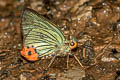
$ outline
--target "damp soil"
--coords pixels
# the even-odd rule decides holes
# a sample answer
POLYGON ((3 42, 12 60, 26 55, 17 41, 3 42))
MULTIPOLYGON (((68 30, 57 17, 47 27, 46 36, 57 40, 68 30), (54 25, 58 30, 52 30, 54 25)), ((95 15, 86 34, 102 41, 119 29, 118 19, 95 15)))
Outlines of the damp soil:
POLYGON ((120 0, 0 0, 0 80, 120 80, 120 4, 120 0), (78 47, 74 50, 71 52, 75 54, 79 60, 81 64, 80 66, 76 60, 75 60, 73 56, 70 56, 69 61, 69 66, 67 69, 67 57, 60 57, 56 58, 54 62, 49 69, 46 69, 51 59, 37 60, 39 61, 32 62, 28 61, 20 55, 20 52, 23 47, 22 44, 23 44, 21 26, 20 27, 21 21, 21 17, 22 11, 24 7, 30 8, 36 11, 40 14, 47 18, 57 25, 61 30, 64 33, 65 37, 72 36, 77 39, 78 43, 78 47))

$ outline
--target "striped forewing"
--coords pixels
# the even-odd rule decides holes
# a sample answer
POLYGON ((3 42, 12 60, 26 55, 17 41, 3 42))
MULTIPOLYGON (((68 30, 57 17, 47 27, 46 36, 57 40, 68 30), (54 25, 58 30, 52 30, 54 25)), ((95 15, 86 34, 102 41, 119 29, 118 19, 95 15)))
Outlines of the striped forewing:
POLYGON ((29 34, 30 30, 34 28, 38 28, 42 29, 42 28, 46 29, 50 29, 51 30, 55 32, 53 33, 55 33, 59 36, 60 36, 59 40, 60 44, 61 42, 62 44, 65 39, 63 34, 61 33, 63 32, 61 32, 57 29, 55 24, 52 23, 48 20, 34 11, 30 9, 25 9, 25 11, 23 13, 22 19, 22 23, 24 35, 25 35, 29 34))

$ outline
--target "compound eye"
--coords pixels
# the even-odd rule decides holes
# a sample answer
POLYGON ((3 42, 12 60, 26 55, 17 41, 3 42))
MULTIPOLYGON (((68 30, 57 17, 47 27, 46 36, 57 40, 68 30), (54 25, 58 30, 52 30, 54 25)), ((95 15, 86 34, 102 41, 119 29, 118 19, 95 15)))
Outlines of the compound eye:
POLYGON ((71 50, 76 48, 78 44, 79 43, 71 41, 70 46, 70 48, 71 50))
POLYGON ((74 46, 76 44, 72 41, 70 44, 70 46, 74 46))

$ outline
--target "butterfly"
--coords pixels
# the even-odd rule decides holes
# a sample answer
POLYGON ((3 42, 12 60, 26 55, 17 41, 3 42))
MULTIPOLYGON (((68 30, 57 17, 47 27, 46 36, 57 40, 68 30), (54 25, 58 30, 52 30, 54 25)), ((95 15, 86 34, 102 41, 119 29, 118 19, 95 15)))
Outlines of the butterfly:
POLYGON ((72 37, 70 37, 70 40, 67 40, 63 34, 54 23, 53 23, 44 17, 40 15, 40 14, 33 10, 28 8, 27 8, 23 11, 22 16, 21 26, 23 35, 23 44, 24 48, 21 51, 21 55, 26 58, 26 59, 30 61, 34 61, 38 60, 47 56, 52 56, 50 57, 57 56, 66 56, 71 54, 70 52, 77 47, 78 43, 77 43, 76 39, 75 39, 72 37))

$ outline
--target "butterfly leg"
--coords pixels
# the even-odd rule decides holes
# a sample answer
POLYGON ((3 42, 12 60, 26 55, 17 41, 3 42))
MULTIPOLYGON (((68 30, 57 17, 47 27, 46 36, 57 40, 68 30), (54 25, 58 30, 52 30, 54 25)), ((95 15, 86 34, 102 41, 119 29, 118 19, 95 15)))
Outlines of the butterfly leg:
POLYGON ((84 68, 84 67, 77 57, 74 55, 75 60, 77 61, 82 68, 84 68))
POLYGON ((67 55, 67 70, 69 67, 69 55, 67 55))
POLYGON ((50 62, 48 66, 48 68, 51 66, 54 61, 56 57, 56 55, 54 55, 54 56, 50 62))

